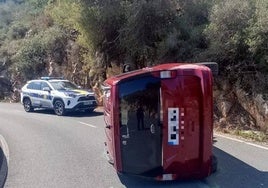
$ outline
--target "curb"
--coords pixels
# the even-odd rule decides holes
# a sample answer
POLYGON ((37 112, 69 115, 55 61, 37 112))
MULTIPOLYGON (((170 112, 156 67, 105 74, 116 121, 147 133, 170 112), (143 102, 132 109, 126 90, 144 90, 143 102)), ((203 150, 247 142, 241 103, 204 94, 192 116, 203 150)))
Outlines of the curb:
POLYGON ((7 178, 8 172, 9 156, 9 151, 8 146, 3 136, 0 133, 0 186, 1 188, 4 187, 7 178))

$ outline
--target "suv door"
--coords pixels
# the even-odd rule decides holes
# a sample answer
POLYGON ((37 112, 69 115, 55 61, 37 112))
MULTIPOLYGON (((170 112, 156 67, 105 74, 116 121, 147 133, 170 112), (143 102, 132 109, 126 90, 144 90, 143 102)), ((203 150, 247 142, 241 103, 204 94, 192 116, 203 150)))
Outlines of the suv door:
POLYGON ((29 96, 31 100, 32 104, 32 106, 36 107, 40 107, 41 104, 40 99, 39 93, 41 88, 41 84, 40 81, 32 81, 27 87, 27 93, 29 93, 29 96))
POLYGON ((51 87, 44 81, 43 81, 39 84, 41 84, 39 93, 40 101, 41 106, 47 108, 52 108, 52 99, 50 91, 46 90, 49 88, 51 91, 51 87))

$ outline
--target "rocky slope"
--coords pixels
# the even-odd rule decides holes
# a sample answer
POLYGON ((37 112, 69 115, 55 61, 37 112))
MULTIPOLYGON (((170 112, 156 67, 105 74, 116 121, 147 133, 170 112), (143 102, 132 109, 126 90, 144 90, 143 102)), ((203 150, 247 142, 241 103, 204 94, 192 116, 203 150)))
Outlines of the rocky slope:
MULTIPOLYGON (((215 129, 218 130, 230 133, 241 134, 239 135, 244 136, 262 141, 267 141, 268 133, 268 101, 267 94, 258 92, 258 89, 252 91, 252 87, 245 90, 245 83, 241 82, 241 80, 232 83, 228 80, 222 77, 215 78, 214 91, 214 121, 215 129)), ((258 79, 253 79, 257 76, 247 76, 255 86, 255 88, 260 87, 264 87, 258 79)), ((263 80, 267 79, 267 77, 263 80)))

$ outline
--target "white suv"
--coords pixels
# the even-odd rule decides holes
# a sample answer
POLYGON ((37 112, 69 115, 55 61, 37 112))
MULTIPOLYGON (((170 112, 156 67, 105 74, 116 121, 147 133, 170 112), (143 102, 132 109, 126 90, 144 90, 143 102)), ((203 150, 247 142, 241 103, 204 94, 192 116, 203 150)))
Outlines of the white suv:
POLYGON ((41 77, 41 80, 32 80, 27 82, 27 84, 22 87, 21 92, 21 102, 23 105, 26 112, 30 112, 37 108, 54 109, 55 113, 60 116, 64 115, 68 111, 72 111, 81 110, 91 112, 97 107, 97 103, 95 95, 92 91, 79 89, 79 87, 67 80, 61 78, 49 77, 41 77))

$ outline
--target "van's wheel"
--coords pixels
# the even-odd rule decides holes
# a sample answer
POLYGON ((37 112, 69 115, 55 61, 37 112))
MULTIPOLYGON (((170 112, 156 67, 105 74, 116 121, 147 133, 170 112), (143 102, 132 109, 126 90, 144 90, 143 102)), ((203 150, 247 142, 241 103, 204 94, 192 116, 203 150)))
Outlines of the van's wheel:
POLYGON ((29 98, 25 98, 23 101, 24 110, 27 112, 32 112, 34 110, 32 106, 31 101, 29 98))
POLYGON ((54 103, 54 110, 56 115, 61 116, 65 115, 65 108, 64 104, 62 100, 56 100, 54 103))
POLYGON ((212 173, 215 173, 217 171, 218 161, 216 156, 214 154, 212 157, 212 173))

